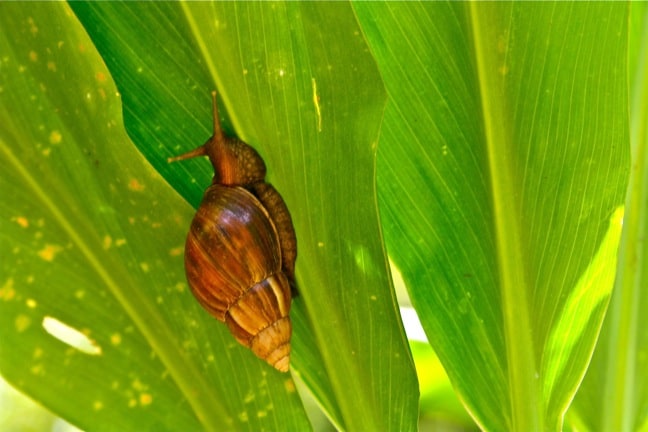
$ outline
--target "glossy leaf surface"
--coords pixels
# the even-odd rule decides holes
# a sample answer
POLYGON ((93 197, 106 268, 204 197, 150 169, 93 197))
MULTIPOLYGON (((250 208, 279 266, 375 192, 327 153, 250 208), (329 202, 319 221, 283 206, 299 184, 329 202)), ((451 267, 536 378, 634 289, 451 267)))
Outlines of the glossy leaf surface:
MULTIPOLYGON (((259 149, 270 169, 269 179, 281 192, 291 209, 299 237, 297 275, 301 293, 290 312, 296 329, 293 339, 293 372, 300 374, 337 424, 344 428, 409 429, 415 428, 417 395, 414 371, 390 287, 385 258, 380 240, 374 190, 374 156, 385 95, 375 68, 348 4, 324 8, 311 4, 89 4, 73 3, 72 8, 83 23, 110 69, 110 75, 102 69, 99 78, 114 78, 123 103, 124 123, 130 137, 154 166, 193 204, 197 205, 212 175, 207 160, 167 165, 166 158, 202 143, 211 134, 209 92, 217 87, 238 135, 259 149), (326 22, 335 22, 341 34, 324 35, 311 31, 326 22)), ((185 287, 181 254, 192 211, 175 199, 146 184, 141 202, 124 201, 137 207, 152 201, 165 208, 147 208, 148 218, 165 215, 173 220, 175 233, 151 222, 159 231, 151 232, 150 227, 132 228, 146 239, 114 264, 134 271, 125 273, 127 292, 137 292, 141 283, 148 294, 131 310, 128 298, 109 290, 104 296, 117 298, 116 309, 135 322, 133 329, 142 332, 142 354, 162 360, 159 374, 179 385, 174 397, 193 421, 209 429, 248 428, 252 430, 308 427, 290 378, 275 372, 234 341, 225 328, 200 309, 185 287), (162 335, 176 342, 150 340, 143 328, 165 329, 161 322, 172 327, 162 335), (190 373, 167 361, 177 353, 189 355, 184 366, 195 369, 190 373), (158 276, 175 295, 170 299, 156 288, 158 276), (143 309, 158 317, 158 322, 139 316, 143 309), (207 395, 195 392, 196 382, 207 395), (160 242, 169 242, 173 247, 160 247, 160 242)), ((123 172, 141 172, 137 160, 160 182, 138 155, 121 149, 111 155, 123 172)), ((67 191, 76 215, 85 220, 85 202, 77 203, 75 193, 67 191)), ((52 40, 74 20, 68 13, 63 24, 50 26, 52 40)), ((71 40, 63 45, 91 50, 91 42, 71 40)), ((119 139, 104 135, 105 142, 131 145, 123 134, 119 139)), ((102 141, 92 135, 79 137, 77 144, 102 141)), ((121 181, 137 191, 142 182, 121 181)), ((69 74, 88 74, 84 65, 69 74)), ((58 16, 46 8, 41 16, 58 16)), ((126 199, 115 190, 113 199, 126 199)), ((117 201, 113 213, 122 214, 117 201)), ((161 426, 177 430, 178 424, 161 426)), ((96 204, 90 207, 104 209, 106 205, 96 204)), ((94 184, 86 177, 83 186, 94 184)), ((87 416, 77 423, 95 419, 87 416)))
POLYGON ((426 333, 461 397, 480 426, 489 430, 557 430, 589 362, 611 291, 628 168, 628 135, 625 62, 627 10, 623 4, 505 3, 430 3, 354 4, 378 63, 390 98, 382 129, 377 168, 383 226, 390 256, 401 271, 426 333))

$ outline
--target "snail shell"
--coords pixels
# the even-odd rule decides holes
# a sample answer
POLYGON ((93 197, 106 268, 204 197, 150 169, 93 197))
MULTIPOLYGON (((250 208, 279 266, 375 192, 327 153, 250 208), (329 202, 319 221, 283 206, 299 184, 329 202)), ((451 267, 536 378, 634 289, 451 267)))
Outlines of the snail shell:
POLYGON ((262 159, 252 147, 236 138, 226 137, 220 128, 215 91, 213 94, 214 135, 201 147, 169 160, 174 161, 200 156, 208 156, 215 170, 213 181, 206 191, 200 206, 192 222, 185 246, 185 268, 189 285, 195 297, 210 314, 227 325, 238 342, 248 347, 259 357, 283 373, 289 370, 291 327, 289 315, 292 294, 295 290, 294 271, 296 256, 296 239, 291 217, 284 201, 272 185, 265 182, 266 167, 262 159))

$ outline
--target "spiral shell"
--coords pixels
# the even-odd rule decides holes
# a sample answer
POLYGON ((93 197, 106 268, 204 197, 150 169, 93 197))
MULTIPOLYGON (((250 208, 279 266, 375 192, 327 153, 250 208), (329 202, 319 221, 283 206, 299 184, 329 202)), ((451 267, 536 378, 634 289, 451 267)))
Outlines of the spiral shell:
POLYGON ((258 356, 280 371, 285 372, 289 370, 291 327, 289 313, 294 286, 294 268, 296 257, 296 239, 291 217, 281 196, 271 185, 265 182, 265 164, 256 151, 247 144, 235 138, 226 137, 220 129, 215 92, 213 92, 214 134, 204 145, 186 154, 170 159, 174 161, 199 156, 209 156, 215 170, 213 182, 206 191, 200 206, 192 222, 185 246, 185 269, 190 288, 202 306, 213 316, 226 324, 238 342, 248 347, 258 356))

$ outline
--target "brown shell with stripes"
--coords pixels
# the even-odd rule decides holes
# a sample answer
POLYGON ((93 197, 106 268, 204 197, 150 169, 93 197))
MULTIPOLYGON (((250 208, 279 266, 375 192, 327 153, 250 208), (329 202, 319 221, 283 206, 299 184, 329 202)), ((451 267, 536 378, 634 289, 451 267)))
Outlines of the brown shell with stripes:
POLYGON ((220 126, 215 91, 212 95, 213 106, 214 134, 206 143, 194 150, 169 160, 169 162, 207 155, 216 171, 211 185, 207 188, 200 206, 192 222, 185 246, 185 269, 190 288, 197 299, 210 314, 227 325, 237 341, 249 348, 259 357, 280 371, 289 371, 291 324, 289 316, 292 294, 295 290, 294 271, 296 256, 296 239, 291 217, 283 199, 273 186, 265 182, 266 166, 260 155, 249 145, 236 138, 225 136, 220 126))

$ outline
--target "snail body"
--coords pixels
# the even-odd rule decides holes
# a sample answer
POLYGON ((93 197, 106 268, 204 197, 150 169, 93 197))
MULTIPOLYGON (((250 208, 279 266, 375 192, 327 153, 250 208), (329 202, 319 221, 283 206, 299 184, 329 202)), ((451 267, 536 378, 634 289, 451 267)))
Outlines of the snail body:
POLYGON ((191 224, 185 247, 185 271, 191 291, 204 308, 217 319, 225 323, 238 342, 249 348, 260 358, 282 372, 289 371, 291 324, 289 316, 292 294, 295 289, 294 268, 296 257, 296 239, 291 217, 283 199, 273 186, 265 182, 266 167, 261 157, 252 147, 240 140, 225 136, 220 126, 215 91, 213 94, 214 134, 206 143, 194 150, 169 160, 174 161, 207 155, 215 169, 214 177, 191 224))

